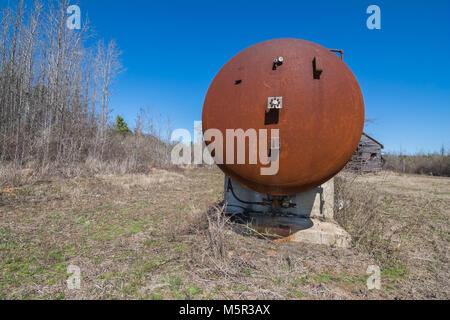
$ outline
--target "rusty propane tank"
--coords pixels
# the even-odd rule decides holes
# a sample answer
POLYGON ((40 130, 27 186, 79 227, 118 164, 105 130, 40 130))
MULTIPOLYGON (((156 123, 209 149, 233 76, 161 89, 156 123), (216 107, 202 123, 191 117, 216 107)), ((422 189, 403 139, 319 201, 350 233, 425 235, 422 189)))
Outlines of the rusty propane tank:
MULTIPOLYGON (((244 50, 231 59, 219 72, 211 83, 204 102, 202 118, 203 132, 209 129, 218 129, 223 135, 223 160, 227 156, 227 129, 242 130, 254 129, 260 135, 260 129, 267 129, 270 143, 270 129, 279 129, 279 169, 275 175, 262 175, 260 168, 268 166, 258 160, 256 164, 250 164, 248 160, 249 156, 247 152, 245 164, 229 163, 217 164, 223 172, 237 182, 257 192, 273 195, 289 195, 303 192, 318 186, 330 179, 342 169, 352 156, 360 140, 364 123, 364 103, 361 91, 356 78, 341 57, 322 46, 308 41, 297 39, 276 39, 259 43, 244 50)), ((237 147, 235 143, 233 148, 236 156, 237 147)), ((248 151, 250 143, 245 143, 248 151)))

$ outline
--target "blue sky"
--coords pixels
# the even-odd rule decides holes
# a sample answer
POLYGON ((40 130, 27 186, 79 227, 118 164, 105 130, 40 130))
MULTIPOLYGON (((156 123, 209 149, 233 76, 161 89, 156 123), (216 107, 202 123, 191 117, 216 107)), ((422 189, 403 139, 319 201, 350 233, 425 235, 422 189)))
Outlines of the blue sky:
POLYGON ((150 108, 152 113, 170 117, 174 128, 187 128, 192 130, 194 120, 200 120, 203 100, 210 83, 221 67, 238 52, 255 43, 269 39, 287 37, 306 39, 330 48, 339 48, 345 50, 345 60, 356 76, 362 89, 366 106, 366 118, 375 119, 375 123, 368 125, 365 130, 385 145, 385 151, 401 151, 410 153, 438 151, 443 145, 450 150, 450 6, 450 1, 289 1, 213 0, 207 1, 79 0, 83 17, 87 13, 98 37, 108 40, 114 38, 123 52, 122 60, 126 70, 115 83, 111 105, 115 114, 121 114, 131 126, 140 108, 150 108), (366 7, 376 3, 381 9, 381 30, 369 30, 366 26, 366 7))

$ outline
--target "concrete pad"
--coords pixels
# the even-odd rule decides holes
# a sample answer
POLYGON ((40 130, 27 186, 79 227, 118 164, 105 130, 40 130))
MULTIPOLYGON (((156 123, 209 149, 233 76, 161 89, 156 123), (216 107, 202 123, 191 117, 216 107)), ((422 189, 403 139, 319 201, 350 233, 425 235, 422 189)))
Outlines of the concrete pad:
POLYGON ((306 243, 326 245, 336 247, 345 248, 349 248, 351 245, 351 236, 342 228, 338 224, 334 222, 326 222, 315 219, 311 219, 313 225, 309 228, 297 231, 290 235, 284 238, 276 240, 278 242, 289 242, 306 243))
POLYGON ((333 220, 325 221, 317 219, 303 218, 295 216, 284 216, 270 215, 262 213, 252 213, 248 214, 247 221, 247 225, 253 229, 264 235, 273 236, 279 236, 283 237, 274 241, 279 242, 286 242, 305 243, 318 244, 344 248, 349 248, 351 245, 351 236, 333 220))

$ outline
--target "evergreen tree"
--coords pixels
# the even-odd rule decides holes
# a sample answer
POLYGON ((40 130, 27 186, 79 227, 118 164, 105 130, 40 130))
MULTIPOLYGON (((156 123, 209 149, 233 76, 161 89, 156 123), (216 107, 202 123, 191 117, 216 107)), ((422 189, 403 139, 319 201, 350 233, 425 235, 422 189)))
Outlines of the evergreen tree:
POLYGON ((121 116, 117 116, 116 119, 116 121, 114 125, 114 131, 123 133, 127 133, 131 132, 127 124, 121 116))

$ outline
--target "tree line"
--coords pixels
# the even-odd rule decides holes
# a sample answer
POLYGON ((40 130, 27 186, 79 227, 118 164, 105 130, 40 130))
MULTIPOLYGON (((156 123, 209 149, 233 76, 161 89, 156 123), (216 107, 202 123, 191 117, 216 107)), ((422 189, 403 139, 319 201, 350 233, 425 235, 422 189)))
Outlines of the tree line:
POLYGON ((450 177, 450 154, 446 152, 443 146, 438 154, 438 152, 432 153, 420 153, 413 155, 407 155, 400 153, 388 153, 383 156, 385 161, 383 169, 401 173, 418 174, 437 176, 443 176, 450 177))
POLYGON ((117 170, 122 172, 143 170, 148 167, 169 165, 169 146, 155 132, 155 122, 143 113, 138 116, 134 132, 130 134, 118 134, 109 120, 111 112, 110 99, 114 81, 124 69, 120 59, 121 53, 115 41, 96 40, 86 17, 80 30, 66 27, 68 0, 42 1, 18 0, 0 10, 0 158, 1 167, 0 179, 16 173, 24 168, 32 168, 37 175, 55 172, 70 175, 85 171, 117 170))

